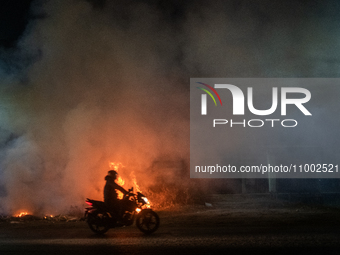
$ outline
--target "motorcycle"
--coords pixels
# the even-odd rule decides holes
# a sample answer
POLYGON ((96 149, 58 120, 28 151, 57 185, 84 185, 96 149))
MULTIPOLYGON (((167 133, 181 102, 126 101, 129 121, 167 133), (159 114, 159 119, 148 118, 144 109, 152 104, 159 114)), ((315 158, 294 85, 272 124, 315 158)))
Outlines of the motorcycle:
POLYGON ((133 193, 133 188, 131 188, 125 196, 120 201, 123 213, 121 219, 119 219, 111 214, 108 209, 104 202, 87 198, 86 203, 91 207, 85 208, 85 218, 91 230, 97 234, 103 234, 107 232, 110 228, 126 226, 129 226, 136 222, 136 225, 139 230, 146 234, 150 234, 154 232, 158 229, 160 222, 158 214, 150 208, 150 204, 148 200, 144 195, 139 192, 137 194, 133 193))

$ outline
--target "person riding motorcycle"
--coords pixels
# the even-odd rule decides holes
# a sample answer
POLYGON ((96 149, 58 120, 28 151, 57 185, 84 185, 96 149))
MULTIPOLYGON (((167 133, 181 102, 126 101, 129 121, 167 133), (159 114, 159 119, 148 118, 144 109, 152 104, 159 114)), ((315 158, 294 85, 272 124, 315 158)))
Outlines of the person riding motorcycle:
POLYGON ((158 229, 160 222, 158 214, 150 208, 150 204, 145 196, 139 192, 133 193, 133 187, 127 191, 116 183, 118 173, 114 170, 110 170, 105 178, 106 182, 104 189, 104 202, 87 198, 85 203, 90 206, 85 209, 85 218, 91 230, 97 234, 104 234, 111 228, 127 226, 130 226, 134 223, 136 223, 137 228, 145 234, 150 234, 154 232, 158 229), (119 200, 116 191, 117 190, 121 191, 124 195, 123 199, 119 200))
POLYGON ((110 170, 105 178, 106 182, 104 189, 104 201, 108 209, 113 215, 115 217, 119 220, 120 220, 122 213, 122 207, 121 202, 118 198, 118 195, 116 191, 117 190, 121 191, 124 195, 128 193, 125 189, 116 183, 117 177, 118 177, 118 173, 114 170, 110 170))

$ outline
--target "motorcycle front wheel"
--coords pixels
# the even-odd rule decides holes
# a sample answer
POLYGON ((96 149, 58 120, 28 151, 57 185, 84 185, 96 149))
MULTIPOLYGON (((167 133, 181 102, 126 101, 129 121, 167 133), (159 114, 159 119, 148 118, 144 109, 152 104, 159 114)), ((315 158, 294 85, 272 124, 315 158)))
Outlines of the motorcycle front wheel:
POLYGON ((94 233, 98 234, 102 234, 106 233, 109 229, 108 220, 109 222, 109 216, 107 213, 103 213, 95 212, 97 213, 92 213, 88 214, 87 221, 88 224, 90 228, 94 233))
POLYGON ((142 210, 137 216, 136 220, 136 224, 139 230, 146 234, 150 234, 154 232, 158 229, 160 222, 160 221, 159 217, 157 213, 151 210, 142 210))

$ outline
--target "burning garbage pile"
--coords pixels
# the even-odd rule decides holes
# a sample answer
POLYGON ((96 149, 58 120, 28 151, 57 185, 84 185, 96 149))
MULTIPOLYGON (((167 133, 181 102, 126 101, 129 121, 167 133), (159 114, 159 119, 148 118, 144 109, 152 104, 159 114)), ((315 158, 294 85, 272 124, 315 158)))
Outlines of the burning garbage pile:
MULTIPOLYGON (((137 183, 136 177, 134 173, 134 171, 133 170, 130 174, 131 179, 133 184, 134 192, 138 192, 142 193, 142 192, 138 184, 137 183)), ((119 168, 124 167, 122 163, 120 163, 110 162, 110 169, 114 170, 118 173, 119 173, 119 168)), ((124 186, 125 182, 121 176, 119 175, 118 174, 117 182, 118 185, 123 186, 124 186)), ((118 199, 123 199, 124 195, 123 193, 118 190, 117 189, 118 195, 118 199)), ((151 208, 151 204, 149 200, 146 200, 147 204, 145 205, 147 208, 151 208)))
MULTIPOLYGON (((188 173, 187 165, 185 160, 169 158, 156 160, 144 171, 148 173, 146 180, 144 175, 142 175, 143 182, 140 183, 144 186, 141 188, 137 182, 137 178, 134 171, 130 172, 129 177, 132 183, 135 192, 140 192, 149 197, 150 199, 148 206, 157 209, 167 208, 179 205, 196 204, 203 204, 205 201, 205 197, 202 186, 198 184, 196 180, 187 180, 186 177, 188 173)), ((120 173, 124 173, 125 169, 124 165, 121 163, 116 163, 110 162, 110 168, 120 173)), ((117 182, 120 186, 126 187, 126 181, 119 175, 117 182)), ((124 195, 120 192, 119 196, 120 200, 124 195)))
MULTIPOLYGON (((199 185, 194 181, 187 180, 184 182, 185 177, 188 173, 186 164, 184 160, 156 160, 146 171, 148 174, 148 178, 142 182, 144 188, 141 188, 137 182, 137 178, 134 171, 130 172, 129 177, 133 185, 134 191, 142 193, 150 198, 146 207, 151 207, 155 209, 166 208, 182 204, 191 204, 204 202, 204 199, 199 188, 199 185)), ((110 162, 110 168, 120 173, 125 171, 123 163, 116 163, 110 162)), ((118 174, 117 184, 126 188, 126 181, 118 174)), ((119 200, 123 198, 123 194, 118 191, 119 200)))
POLYGON ((0 223, 3 222, 11 223, 11 224, 28 222, 35 221, 40 221, 59 222, 74 222, 83 220, 83 217, 76 216, 70 215, 64 215, 62 214, 56 215, 36 216, 31 214, 27 212, 22 212, 20 213, 12 216, 8 216, 0 215, 0 223))
MULTIPOLYGON (((186 165, 184 161, 176 160, 160 160, 154 162, 152 165, 145 169, 145 173, 142 173, 137 170, 131 171, 132 167, 125 167, 123 163, 109 162, 109 169, 114 170, 118 172, 117 184, 118 184, 127 190, 133 186, 133 193, 139 192, 145 195, 149 198, 144 206, 147 208, 160 209, 164 209, 182 204, 192 204, 203 201, 197 201, 202 197, 198 189, 199 185, 194 185, 192 181, 183 181, 186 173, 186 165)), ((4 215, 0 217, 0 222, 6 222, 17 223, 29 221, 36 221, 40 220, 52 222, 70 222, 83 220, 86 204, 81 204, 74 199, 74 204, 79 203, 77 206, 70 206, 59 211, 50 210, 51 214, 47 210, 42 213, 26 208, 22 208, 9 216, 4 215)), ((102 201, 103 186, 96 186, 98 191, 97 199, 102 201)), ((119 199, 122 199, 124 195, 117 189, 119 199)), ((84 193, 84 197, 91 197, 91 194, 84 193)), ((99 185, 103 184, 102 180, 99 185)))
POLYGON ((45 215, 40 215, 40 216, 32 214, 31 212, 22 210, 10 216, 8 215, 0 215, 0 222, 19 223, 34 221, 39 221, 60 222, 72 222, 84 220, 84 215, 83 208, 79 208, 78 206, 71 206, 66 214, 62 214, 52 215, 53 214, 45 215))

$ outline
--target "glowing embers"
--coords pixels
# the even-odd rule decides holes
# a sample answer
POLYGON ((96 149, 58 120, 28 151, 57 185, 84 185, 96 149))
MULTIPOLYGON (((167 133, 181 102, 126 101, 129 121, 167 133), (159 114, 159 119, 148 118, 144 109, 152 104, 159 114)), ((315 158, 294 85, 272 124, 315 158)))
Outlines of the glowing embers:
POLYGON ((53 220, 54 218, 54 216, 52 215, 46 215, 46 217, 45 215, 43 219, 48 220, 53 220))
POLYGON ((28 212, 21 212, 17 214, 16 213, 15 217, 23 217, 29 214, 28 212))

